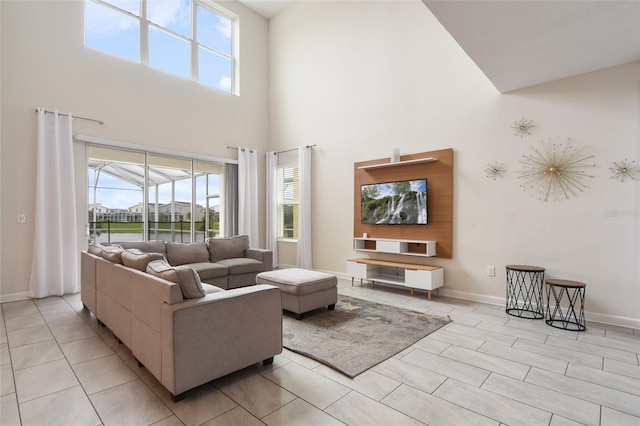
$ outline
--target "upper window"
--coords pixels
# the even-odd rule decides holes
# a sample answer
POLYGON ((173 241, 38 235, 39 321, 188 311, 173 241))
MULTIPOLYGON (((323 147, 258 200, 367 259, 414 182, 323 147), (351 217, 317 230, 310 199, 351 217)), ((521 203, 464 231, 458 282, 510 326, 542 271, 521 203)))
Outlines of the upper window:
POLYGON ((235 74, 237 66, 234 30, 237 19, 224 12, 206 0, 85 0, 85 45, 135 62, 139 62, 186 79, 191 79, 228 93, 237 93, 235 74))

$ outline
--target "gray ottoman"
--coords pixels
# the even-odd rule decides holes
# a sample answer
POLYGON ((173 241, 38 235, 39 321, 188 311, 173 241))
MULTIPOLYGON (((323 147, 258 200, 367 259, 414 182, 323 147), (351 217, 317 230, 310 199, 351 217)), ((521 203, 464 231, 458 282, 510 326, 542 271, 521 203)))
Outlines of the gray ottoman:
POLYGON ((295 268, 284 269, 264 272, 259 273, 256 277, 256 284, 270 284, 279 287, 282 293, 282 301, 283 309, 295 313, 297 319, 302 319, 304 313, 316 309, 327 306, 329 310, 333 310, 337 301, 337 278, 333 275, 326 273, 303 269, 295 268))

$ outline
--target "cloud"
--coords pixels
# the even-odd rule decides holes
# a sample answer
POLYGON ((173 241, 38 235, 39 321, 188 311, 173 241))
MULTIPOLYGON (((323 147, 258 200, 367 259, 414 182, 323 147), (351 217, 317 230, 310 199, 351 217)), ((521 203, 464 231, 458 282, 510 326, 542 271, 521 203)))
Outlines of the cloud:
POLYGON ((97 5, 91 2, 86 2, 86 23, 87 35, 93 37, 103 37, 107 38, 129 30, 138 28, 138 21, 122 13, 118 13, 107 7, 97 5))
MULTIPOLYGON (((127 30, 139 28, 138 20, 107 6, 102 6, 92 2, 86 2, 87 34, 94 37, 98 36, 107 38, 127 30)), ((190 20, 190 5, 189 0, 147 0, 147 14, 148 20, 162 27, 172 29, 177 32, 187 31, 184 35, 189 36, 190 20)), ((139 4, 137 0, 130 0, 120 1, 112 0, 108 2, 121 9, 139 15, 139 4)))
POLYGON ((230 20, 220 17, 219 18, 218 23, 215 27, 224 38, 229 39, 231 38, 232 27, 231 22, 230 20))
POLYGON ((178 26, 189 28, 190 16, 190 9, 189 0, 147 0, 147 12, 148 20, 165 28, 172 28, 176 24, 182 24, 178 26))
POLYGON ((224 76, 220 78, 220 80, 219 85, 220 89, 227 91, 231 91, 232 84, 232 80, 231 77, 224 76))

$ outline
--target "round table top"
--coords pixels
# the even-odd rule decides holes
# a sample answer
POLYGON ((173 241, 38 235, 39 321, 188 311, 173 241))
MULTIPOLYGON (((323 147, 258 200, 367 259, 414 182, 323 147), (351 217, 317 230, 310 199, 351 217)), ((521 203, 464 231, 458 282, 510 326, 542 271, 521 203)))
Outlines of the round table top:
POLYGON ((508 265, 507 264, 506 269, 521 271, 530 272, 544 272, 545 270, 544 268, 535 266, 521 265, 508 265))
POLYGON ((585 283, 570 280, 558 279, 546 279, 545 281, 547 285, 557 286, 561 287, 580 288, 586 287, 585 283))

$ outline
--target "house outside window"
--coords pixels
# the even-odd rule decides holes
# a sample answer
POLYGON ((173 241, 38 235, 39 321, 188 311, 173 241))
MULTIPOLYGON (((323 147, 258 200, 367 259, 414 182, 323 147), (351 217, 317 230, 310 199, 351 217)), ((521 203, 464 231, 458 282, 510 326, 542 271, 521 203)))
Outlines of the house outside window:
POLYGON ((299 192, 298 177, 298 165, 290 165, 277 168, 278 180, 278 237, 282 239, 298 239, 298 196, 299 192))
POLYGON ((85 0, 85 45, 133 62, 138 62, 185 79, 190 79, 228 93, 238 94, 237 69, 237 16, 208 0, 85 0))

